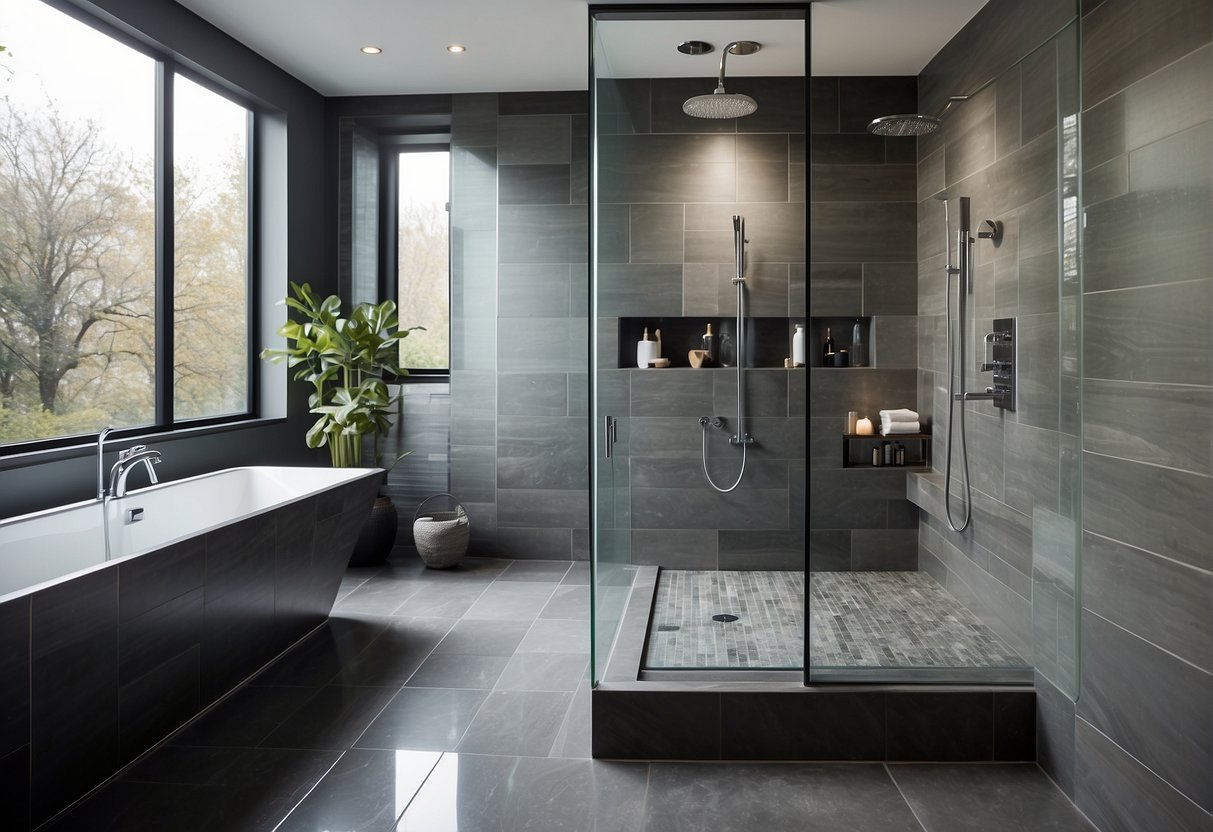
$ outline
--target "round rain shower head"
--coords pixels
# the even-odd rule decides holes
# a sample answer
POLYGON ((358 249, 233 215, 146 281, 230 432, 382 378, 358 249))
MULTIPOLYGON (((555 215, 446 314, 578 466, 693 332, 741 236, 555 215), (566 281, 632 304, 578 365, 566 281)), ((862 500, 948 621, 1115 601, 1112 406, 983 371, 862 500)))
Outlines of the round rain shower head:
POLYGON ((686 115, 698 118, 725 119, 737 118, 753 114, 758 108, 758 104, 752 97, 742 94, 731 94, 726 91, 724 83, 726 61, 729 54, 742 55, 753 54, 761 49, 761 45, 753 41, 735 41, 726 45, 722 51, 717 88, 712 94, 694 96, 684 101, 682 109, 686 115))
POLYGON ((871 133, 882 136, 899 137, 912 137, 933 133, 941 127, 942 121, 937 117, 920 114, 899 114, 880 117, 872 120, 867 126, 867 130, 871 133))
POLYGON ((723 87, 710 94, 698 95, 686 100, 683 104, 683 112, 689 116, 700 118, 725 119, 744 117, 753 113, 758 109, 757 102, 749 95, 726 93, 723 87))

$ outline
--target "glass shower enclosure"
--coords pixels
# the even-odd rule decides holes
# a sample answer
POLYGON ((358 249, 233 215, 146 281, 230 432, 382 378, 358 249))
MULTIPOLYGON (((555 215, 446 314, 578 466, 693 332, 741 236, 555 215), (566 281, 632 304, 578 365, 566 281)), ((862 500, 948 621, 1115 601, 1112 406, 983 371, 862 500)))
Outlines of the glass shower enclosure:
POLYGON ((714 671, 802 671, 804 636, 806 369, 792 365, 793 340, 806 321, 806 9, 756 6, 742 12, 660 8, 592 11, 591 148, 591 251, 594 451, 593 681, 602 679, 631 599, 652 599, 639 605, 646 631, 625 650, 631 678, 661 679, 714 671))

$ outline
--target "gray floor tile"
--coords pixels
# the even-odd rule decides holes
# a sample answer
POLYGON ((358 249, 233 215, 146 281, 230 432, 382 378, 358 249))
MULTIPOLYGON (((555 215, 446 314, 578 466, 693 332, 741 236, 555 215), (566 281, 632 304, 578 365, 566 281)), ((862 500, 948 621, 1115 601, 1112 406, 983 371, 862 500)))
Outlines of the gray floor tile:
POLYGON ((552 597, 540 613, 540 618, 548 619, 589 620, 589 587, 560 585, 555 591, 552 597))
POLYGON ((461 754, 445 754, 399 822, 396 832, 541 832, 642 832, 643 810, 648 764, 461 754))
POLYGON ((646 832, 667 832, 716 829, 762 830, 766 832, 860 832, 923 832, 883 767, 876 765, 747 764, 713 763, 652 763, 646 805, 646 832))
POLYGON ((894 780, 927 832, 966 832, 977 829, 987 832, 1090 832, 1094 829, 1036 765, 1030 763, 993 765, 890 764, 888 768, 894 780))
POLYGON ((501 656, 481 656, 450 653, 430 655, 408 680, 407 685, 411 687, 477 689, 492 689, 511 659, 501 656))
POLYGON ((489 693, 478 690, 461 690, 406 687, 400 690, 357 740, 355 746, 360 748, 387 749, 454 750, 489 693))
POLYGON ((264 687, 251 685, 238 690, 223 702, 172 739, 173 744, 198 746, 255 747, 314 695, 314 689, 303 687, 264 687))
POLYGON ((382 615, 390 615, 418 590, 419 585, 386 578, 373 577, 364 582, 334 605, 334 612, 355 612, 382 615))
POLYGON ((456 750, 465 753, 546 757, 550 751, 572 699, 572 694, 556 692, 534 692, 494 691, 486 698, 456 750))
POLYGON ((490 586, 463 616, 470 619, 529 620, 537 617, 540 612, 550 599, 557 585, 552 583, 517 582, 499 581, 490 586))
POLYGON ((515 560, 496 578, 501 581, 559 582, 565 577, 572 563, 567 561, 515 560))
POLYGON ((488 585, 481 585, 477 582, 442 586, 425 585, 405 601, 393 612, 393 616, 412 616, 454 618, 461 617, 484 592, 488 585))
POLYGON ((587 678, 574 693, 572 702, 549 756, 587 759, 591 757, 591 721, 592 713, 590 687, 587 678))
POLYGON ((293 811, 278 828, 279 832, 314 832, 318 830, 390 830, 441 757, 438 752, 420 751, 377 751, 354 749, 345 753, 340 760, 293 811))
POLYGON ((540 619, 535 621, 517 649, 517 653, 545 652, 562 653, 589 652, 589 626, 587 621, 577 621, 553 619, 540 619))
POLYGON ((501 690, 560 691, 573 692, 588 676, 588 656, 584 653, 535 652, 531 653, 518 653, 511 657, 497 680, 495 688, 501 690))
POLYGON ((588 586, 590 583, 590 564, 586 561, 582 561, 573 563, 561 582, 564 585, 581 585, 588 586))
POLYGON ((334 684, 358 686, 400 686, 411 676, 433 650, 455 623, 454 619, 426 619, 394 619, 392 624, 366 648, 345 662, 330 682, 334 684))
POLYGON ((464 619, 458 622, 442 640, 434 650, 438 653, 453 653, 473 655, 495 655, 508 657, 512 655, 531 626, 531 621, 472 620, 464 619))
POLYGON ((329 686, 317 690, 312 697, 261 743, 262 747, 305 749, 348 749, 368 725, 392 698, 395 688, 329 686))

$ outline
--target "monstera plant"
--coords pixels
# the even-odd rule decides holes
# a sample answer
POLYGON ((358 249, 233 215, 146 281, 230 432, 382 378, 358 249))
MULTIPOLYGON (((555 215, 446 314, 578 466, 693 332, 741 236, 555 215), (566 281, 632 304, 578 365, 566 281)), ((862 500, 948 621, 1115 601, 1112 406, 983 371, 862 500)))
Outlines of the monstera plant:
MULTIPOLYGON (((276 331, 288 340, 288 348, 263 350, 261 357, 275 363, 285 360, 294 373, 293 379, 310 383, 309 409, 317 418, 304 437, 309 448, 327 447, 333 467, 362 467, 364 436, 372 437, 374 466, 382 467, 381 440, 390 430, 394 413, 400 423, 399 394, 392 394, 385 379, 408 376, 407 370, 399 366, 399 342, 418 327, 400 329, 395 302, 359 303, 347 317, 342 317, 341 300, 334 295, 320 299, 308 284, 291 283, 286 305, 297 314, 276 331)), ((354 548, 350 565, 367 565, 385 560, 395 541, 398 515, 389 498, 380 494, 354 548)))
POLYGON ((394 301, 358 304, 347 318, 341 315, 342 300, 332 295, 320 300, 308 284, 290 283, 292 295, 284 303, 297 313, 297 319, 288 320, 277 332, 288 340, 287 349, 265 349, 261 357, 276 363, 286 359, 289 368, 296 369, 293 378, 313 385, 308 409, 318 417, 304 437, 309 448, 328 447, 333 467, 362 467, 363 436, 372 436, 374 464, 381 465, 380 439, 388 433, 398 397, 390 392, 385 377, 407 377, 408 371, 399 366, 399 342, 419 327, 400 329, 394 301))

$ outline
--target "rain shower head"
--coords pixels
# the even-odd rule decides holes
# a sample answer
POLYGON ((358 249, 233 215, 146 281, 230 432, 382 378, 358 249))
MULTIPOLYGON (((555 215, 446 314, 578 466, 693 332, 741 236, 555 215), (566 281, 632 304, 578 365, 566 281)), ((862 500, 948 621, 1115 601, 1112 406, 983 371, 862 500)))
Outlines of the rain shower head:
POLYGON ((913 137, 930 134, 938 130, 942 125, 942 114, 955 103, 967 100, 971 95, 950 96, 939 114, 935 116, 920 114, 900 114, 884 116, 873 119, 867 126, 868 132, 881 136, 896 137, 913 137))
POLYGON ((871 121, 867 127, 869 132, 881 136, 904 137, 925 135, 935 132, 943 124, 939 118, 921 114, 896 114, 877 118, 871 121))
POLYGON ((751 41, 739 41, 728 44, 722 51, 717 88, 713 93, 695 96, 686 100, 683 105, 683 112, 689 116, 700 118, 725 119, 742 117, 754 113, 758 108, 757 102, 748 95, 727 92, 724 84, 726 59, 729 54, 746 55, 759 51, 761 44, 751 41))

